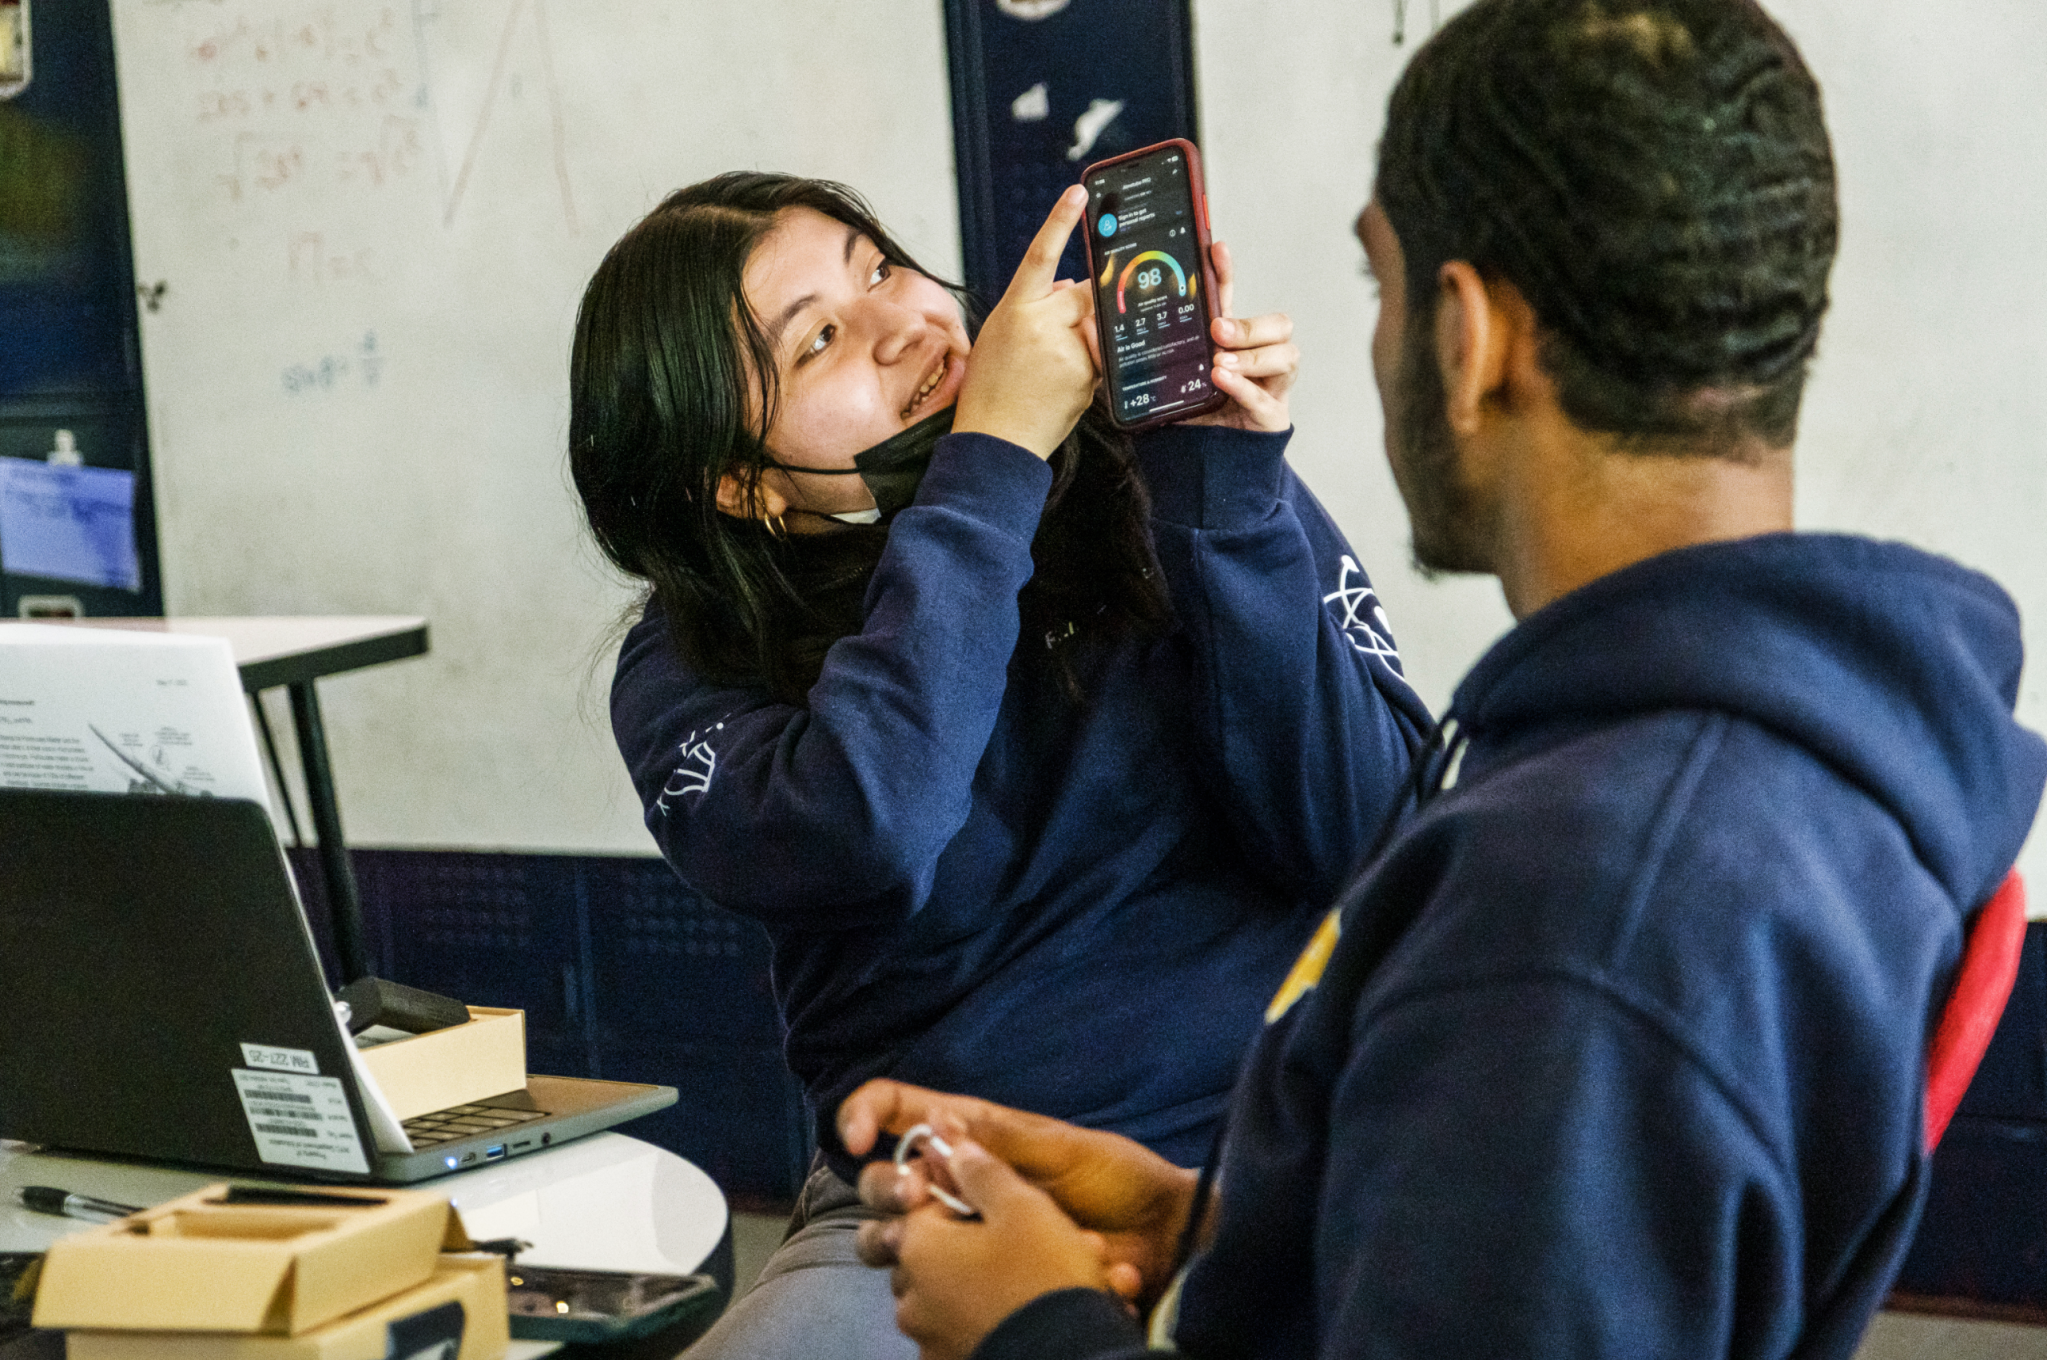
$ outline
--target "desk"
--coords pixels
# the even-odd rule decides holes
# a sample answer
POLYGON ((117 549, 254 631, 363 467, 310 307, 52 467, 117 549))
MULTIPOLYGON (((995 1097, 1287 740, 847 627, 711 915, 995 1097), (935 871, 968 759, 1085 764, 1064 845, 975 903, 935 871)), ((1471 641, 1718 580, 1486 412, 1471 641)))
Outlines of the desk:
MULTIPOLYGON (((475 1239, 516 1236, 534 1244, 518 1258, 524 1264, 681 1274, 707 1271, 727 1236, 728 1216, 723 1196, 705 1173, 677 1155, 625 1135, 607 1132, 591 1135, 545 1151, 424 1182, 415 1187, 447 1194, 462 1214, 465 1227, 475 1239)), ((94 1225, 82 1221, 33 1213, 17 1205, 14 1191, 25 1184, 53 1185, 127 1204, 150 1206, 220 1180, 261 1183, 239 1175, 19 1151, 0 1145, 0 1251, 41 1251, 58 1238, 94 1225)), ((511 1360, 523 1360, 551 1352, 548 1344, 514 1341, 511 1360)))
MULTIPOLYGON (((283 685, 289 692, 310 811, 317 836, 327 899, 334 923, 335 943, 344 985, 371 972, 364 940, 360 897, 345 848, 314 680, 428 652, 427 624, 423 618, 400 616, 356 616, 352 617, 235 617, 39 619, 37 623, 221 637, 227 640, 246 692, 252 695, 283 685)), ((297 822, 287 789, 278 789, 296 838, 297 822)), ((266 720, 260 732, 273 765, 277 757, 266 720)))
POLYGON ((1877 1315, 1856 1353, 1855 1360, 2042 1360, 2047 1357, 2047 1327, 1995 1320, 1937 1316, 1885 1310, 1877 1315))

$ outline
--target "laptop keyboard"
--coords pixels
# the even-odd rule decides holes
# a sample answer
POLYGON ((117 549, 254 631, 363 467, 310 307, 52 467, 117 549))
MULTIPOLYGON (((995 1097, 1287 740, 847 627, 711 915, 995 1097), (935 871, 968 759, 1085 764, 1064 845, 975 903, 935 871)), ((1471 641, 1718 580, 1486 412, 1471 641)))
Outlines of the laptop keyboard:
POLYGON ((543 1118, 545 1113, 479 1105, 462 1105, 405 1120, 401 1125, 415 1148, 421 1149, 445 1142, 488 1133, 543 1118))

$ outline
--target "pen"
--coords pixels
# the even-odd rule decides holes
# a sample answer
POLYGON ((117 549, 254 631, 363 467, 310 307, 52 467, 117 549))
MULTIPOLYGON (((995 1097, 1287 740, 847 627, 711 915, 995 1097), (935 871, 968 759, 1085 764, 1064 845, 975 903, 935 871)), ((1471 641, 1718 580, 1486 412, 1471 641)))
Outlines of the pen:
POLYGON ((48 1186, 23 1186, 18 1191, 18 1199, 23 1206, 33 1211, 47 1214, 94 1220, 105 1217, 117 1218, 140 1212, 140 1207, 117 1203, 48 1186))

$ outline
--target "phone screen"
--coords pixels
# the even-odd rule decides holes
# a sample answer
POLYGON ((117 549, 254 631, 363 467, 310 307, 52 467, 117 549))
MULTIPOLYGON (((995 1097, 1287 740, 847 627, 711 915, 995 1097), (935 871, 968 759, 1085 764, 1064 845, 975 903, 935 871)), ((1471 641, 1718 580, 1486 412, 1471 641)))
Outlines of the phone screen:
POLYGON ((514 1263, 507 1266, 507 1305, 512 1334, 519 1338, 591 1342, 632 1338, 674 1326, 686 1317, 707 1313, 714 1317, 724 1298, 715 1283, 706 1275, 678 1276, 527 1266, 514 1263))
POLYGON ((1106 381, 1113 417, 1122 426, 1156 422, 1218 404, 1210 378, 1209 310, 1191 172, 1182 148, 1169 145, 1092 169, 1084 181, 1090 198, 1087 220, 1106 381))

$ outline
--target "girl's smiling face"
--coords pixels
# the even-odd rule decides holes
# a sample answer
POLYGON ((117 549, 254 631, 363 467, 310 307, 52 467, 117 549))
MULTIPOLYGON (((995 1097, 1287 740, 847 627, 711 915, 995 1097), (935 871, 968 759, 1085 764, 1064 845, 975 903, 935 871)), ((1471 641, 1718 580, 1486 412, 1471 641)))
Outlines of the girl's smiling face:
MULTIPOLYGON (((743 289, 777 365, 777 403, 764 443, 776 461, 794 468, 847 469, 857 454, 955 402, 964 374, 969 341, 958 305, 944 288, 926 275, 888 262, 877 245, 860 231, 808 207, 787 208, 757 246, 744 269, 743 289)), ((858 477, 769 469, 762 479, 794 507, 829 514, 866 508, 872 501, 858 477)))

